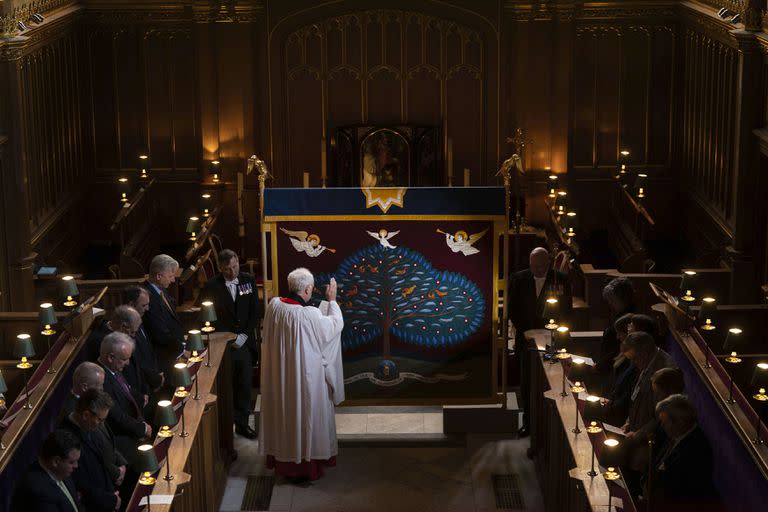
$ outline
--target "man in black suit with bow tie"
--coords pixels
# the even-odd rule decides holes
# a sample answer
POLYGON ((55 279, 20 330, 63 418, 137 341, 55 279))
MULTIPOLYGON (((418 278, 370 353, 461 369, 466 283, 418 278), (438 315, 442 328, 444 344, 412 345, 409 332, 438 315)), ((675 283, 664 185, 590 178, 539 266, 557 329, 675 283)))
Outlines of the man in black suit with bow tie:
POLYGON ((217 319, 215 327, 218 331, 231 332, 238 336, 231 342, 229 352, 232 360, 234 415, 235 429, 238 434, 250 439, 255 439, 258 435, 250 426, 252 375, 253 362, 258 355, 257 332, 260 317, 259 313, 257 288, 253 277, 249 273, 241 272, 237 254, 233 250, 223 249, 218 256, 218 262, 221 273, 210 279, 203 288, 201 297, 214 303, 217 319))
POLYGON ((185 343, 185 330, 176 312, 176 301, 168 294, 167 289, 175 280, 179 265, 177 261, 168 255, 161 254, 154 257, 150 263, 147 281, 144 286, 149 296, 149 307, 143 317, 143 325, 146 329, 157 353, 159 367, 164 372, 166 377, 170 375, 176 360, 183 355, 185 343))
POLYGON ((520 271, 512 275, 509 281, 508 314, 516 329, 515 344, 515 352, 520 368, 521 391, 520 396, 523 413, 523 425, 519 432, 520 437, 528 436, 529 428, 531 361, 530 352, 536 348, 529 345, 525 339, 524 332, 531 329, 541 329, 545 326, 544 309, 547 298, 553 297, 558 299, 558 321, 566 326, 570 323, 563 321, 570 318, 572 309, 572 297, 570 281, 566 275, 551 268, 548 250, 538 247, 531 252, 529 258, 529 269, 520 271))

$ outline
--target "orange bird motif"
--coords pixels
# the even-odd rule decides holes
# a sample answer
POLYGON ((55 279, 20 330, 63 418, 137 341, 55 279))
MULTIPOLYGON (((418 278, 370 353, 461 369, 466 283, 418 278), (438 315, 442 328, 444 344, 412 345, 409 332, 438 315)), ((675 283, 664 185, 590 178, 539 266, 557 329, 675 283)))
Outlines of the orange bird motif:
POLYGON ((402 298, 406 298, 411 294, 412 294, 416 287, 416 285, 413 285, 413 286, 406 288, 403 289, 401 295, 402 293, 402 298))

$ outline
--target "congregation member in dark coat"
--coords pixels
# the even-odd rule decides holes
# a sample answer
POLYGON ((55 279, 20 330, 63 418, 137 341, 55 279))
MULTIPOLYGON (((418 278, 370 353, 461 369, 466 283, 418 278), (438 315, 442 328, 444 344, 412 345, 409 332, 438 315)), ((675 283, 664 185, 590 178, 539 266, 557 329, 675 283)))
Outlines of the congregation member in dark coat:
POLYGON ((249 273, 241 272, 237 254, 233 250, 223 249, 218 256, 218 263, 221 273, 210 279, 205 285, 201 294, 202 298, 213 302, 217 318, 215 326, 218 331, 231 332, 238 336, 231 342, 229 352, 232 363, 234 414, 235 431, 246 438, 255 439, 258 434, 250 427, 249 418, 252 411, 251 400, 252 376, 253 362, 258 355, 257 332, 260 317, 257 287, 254 279, 249 273))
POLYGON ((185 343, 185 330, 176 312, 176 301, 167 293, 168 286, 174 282, 179 268, 178 262, 168 255, 161 254, 154 257, 150 263, 147 281, 144 286, 149 295, 149 307, 143 317, 143 323, 157 354, 159 366, 166 376, 170 375, 176 360, 183 355, 185 343))
POLYGON ((606 382, 612 370, 614 362, 620 351, 619 339, 613 323, 618 318, 635 311, 635 290, 631 280, 625 277, 618 277, 610 281, 604 288, 602 293, 604 300, 608 303, 611 314, 611 323, 604 331, 600 347, 600 352, 597 358, 594 370, 599 382, 606 382))
POLYGON ((143 326, 143 318, 149 308, 150 298, 148 290, 137 285, 126 287, 123 293, 123 302, 137 311, 142 319, 142 322, 134 334, 135 348, 133 356, 136 363, 141 372, 142 379, 147 385, 151 394, 160 390, 164 383, 165 375, 159 368, 157 355, 149 337, 148 330, 143 326))
POLYGON ((647 441, 655 429, 655 408, 657 399, 653 391, 651 378, 659 369, 676 367, 672 358, 662 349, 656 346, 655 340, 650 334, 640 331, 629 333, 621 347, 622 354, 640 371, 632 391, 628 418, 622 429, 627 433, 624 447, 627 458, 626 462, 622 467, 628 488, 635 494, 640 494, 640 478, 647 466, 648 460, 647 441))
MULTIPOLYGON (((592 376, 588 389, 601 389, 606 402, 603 411, 603 421, 613 425, 623 425, 627 419, 631 400, 631 394, 638 375, 637 368, 620 352, 614 359, 610 376, 606 383, 592 382, 597 379, 597 375, 592 376)), ((627 314, 614 321, 614 328, 618 340, 621 344, 626 338, 631 320, 633 314, 627 314)))
POLYGON ((661 447, 653 465, 653 472, 648 487, 649 491, 646 499, 650 501, 650 510, 661 512, 705 512, 721 510, 718 494, 712 481, 713 461, 711 445, 698 424, 695 408, 688 398, 680 394, 674 394, 656 404, 656 412, 658 419, 668 438, 667 442, 661 447))
POLYGON ((104 391, 112 397, 114 404, 109 413, 107 423, 115 435, 115 439, 118 450, 123 454, 131 465, 136 459, 136 450, 140 440, 150 437, 152 430, 149 424, 144 421, 141 403, 143 397, 135 390, 130 387, 122 373, 124 368, 128 365, 133 351, 133 342, 131 338, 122 333, 115 332, 105 337, 102 343, 100 356, 98 361, 105 371, 104 391))
POLYGON ((35 512, 79 512, 83 511, 75 486, 71 477, 72 473, 77 467, 81 452, 81 446, 77 438, 70 432, 62 430, 56 430, 50 433, 43 443, 38 458, 21 477, 16 486, 10 510, 14 511, 35 512))
POLYGON ((125 465, 117 479, 113 478, 109 465, 115 463, 115 454, 109 440, 103 437, 102 432, 99 428, 106 420, 113 402, 109 394, 95 389, 90 389, 82 393, 76 404, 76 409, 61 424, 59 428, 70 432, 77 437, 81 445, 81 455, 77 467, 71 477, 80 496, 83 506, 89 512, 111 512, 120 510, 121 500, 118 490, 125 475, 125 465))
POLYGON ((565 274, 556 271, 550 267, 549 254, 546 249, 539 247, 531 252, 529 258, 529 269, 517 272, 511 276, 509 283, 509 299, 508 314, 516 329, 515 342, 515 352, 520 369, 521 390, 520 395, 523 412, 523 426, 518 433, 521 437, 529 434, 531 360, 530 362, 530 351, 537 349, 525 339, 524 332, 531 329, 539 329, 545 326, 544 309, 547 298, 553 297, 558 299, 558 322, 568 326, 572 310, 572 294, 570 282, 565 274))
POLYGON ((63 421, 69 414, 75 410, 75 406, 78 399, 83 392, 89 389, 94 389, 103 390, 104 380, 104 370, 99 364, 88 361, 84 361, 75 368, 72 379, 72 386, 69 393, 66 395, 59 414, 59 422, 63 421))

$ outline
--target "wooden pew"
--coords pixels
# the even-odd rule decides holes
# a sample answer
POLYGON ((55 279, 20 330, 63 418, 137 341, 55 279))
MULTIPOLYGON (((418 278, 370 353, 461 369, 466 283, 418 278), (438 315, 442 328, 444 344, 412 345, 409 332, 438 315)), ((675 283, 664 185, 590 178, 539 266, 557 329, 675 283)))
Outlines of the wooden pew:
MULTIPOLYGON (((196 381, 200 399, 193 399, 196 392, 195 384, 189 387, 190 395, 185 400, 185 423, 189 437, 180 437, 181 422, 174 428, 176 435, 171 438, 156 438, 153 443, 161 468, 156 475, 157 481, 152 487, 137 485, 127 507, 127 512, 137 512, 147 508, 139 506, 140 500, 150 494, 151 511, 218 511, 226 485, 228 469, 234 458, 232 419, 232 394, 230 359, 226 357, 229 343, 234 336, 230 333, 215 333, 211 336, 210 353, 211 367, 206 367, 203 362, 192 365, 190 371, 196 381), (166 453, 169 458, 170 472, 175 477, 169 481, 164 480, 166 453), (160 495, 175 496, 171 505, 159 505, 160 495)), ((178 416, 181 399, 173 398, 178 416)), ((201 356, 208 357, 207 351, 201 356)))
MULTIPOLYGON (((636 510, 632 501, 623 489, 614 484, 608 484, 601 475, 591 477, 587 474, 591 467, 594 442, 598 449, 604 438, 603 434, 587 435, 581 415, 577 413, 577 405, 572 393, 565 397, 560 396, 564 368, 561 363, 552 364, 542 359, 539 352, 531 352, 532 375, 531 380, 531 453, 544 500, 545 510, 549 512, 592 511, 608 511, 609 494, 608 485, 612 485, 613 496, 620 496, 623 501, 623 510, 629 512, 636 510), (576 435, 570 431, 577 421, 582 432, 576 435)), ((599 342, 600 332, 579 333, 573 332, 574 346, 582 355, 587 355, 599 342)), ((534 341, 541 350, 549 343, 550 333, 544 329, 527 331, 525 336, 534 341)))
POLYGON ((618 192, 614 194, 610 209, 613 218, 608 223, 608 232, 612 245, 612 249, 619 262, 619 269, 624 272, 644 272, 648 270, 648 255, 645 243, 650 233, 655 228, 655 221, 647 210, 624 188, 618 185, 618 192))
MULTIPOLYGON (((714 482, 724 502, 733 510, 762 510, 768 502, 768 445, 754 443, 758 416, 757 403, 750 397, 756 391, 748 385, 756 362, 768 360, 763 335, 768 324, 768 305, 727 306, 719 308, 717 318, 717 329, 713 331, 702 331, 678 309, 666 304, 657 304, 654 310, 663 312, 669 331, 667 338, 668 350, 684 374, 687 393, 697 408, 700 425, 713 444, 715 468, 714 482), (737 349, 743 361, 737 365, 724 362, 722 357, 713 357, 723 353, 722 344, 727 328, 732 325, 738 325, 743 329, 744 343, 737 349), (727 403, 731 390, 731 378, 735 384, 733 390, 734 403, 727 403)), ((762 439, 768 439, 768 429, 763 422, 760 426, 762 439)))
POLYGON ((121 209, 110 227, 110 231, 117 236, 121 248, 119 265, 121 278, 134 277, 142 277, 153 254, 158 246, 157 231, 151 220, 156 217, 157 207, 151 189, 156 180, 152 178, 146 185, 138 190, 129 201, 128 206, 121 209))
MULTIPOLYGON (((122 296, 123 292, 127 287, 135 285, 140 285, 146 281, 146 275, 141 277, 118 279, 108 279, 86 280, 78 278, 75 279, 81 297, 89 297, 96 294, 105 287, 108 287, 107 291, 101 299, 99 307, 109 311, 122 304, 122 296)), ((58 288, 60 279, 58 278, 54 280, 35 280, 35 293, 37 298, 41 302, 54 300, 58 308, 59 294, 58 288)))

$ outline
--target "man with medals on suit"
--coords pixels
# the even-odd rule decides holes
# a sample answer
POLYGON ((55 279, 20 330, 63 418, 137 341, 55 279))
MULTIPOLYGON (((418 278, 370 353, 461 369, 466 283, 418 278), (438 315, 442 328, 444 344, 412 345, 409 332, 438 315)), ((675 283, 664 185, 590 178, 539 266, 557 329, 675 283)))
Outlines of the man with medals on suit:
POLYGON ((77 467, 81 452, 81 445, 77 438, 70 432, 62 430, 55 430, 49 434, 43 443, 37 460, 30 466, 17 483, 11 503, 10 510, 30 512, 79 512, 83 510, 71 476, 73 472, 77 467))
POLYGON ((543 328, 546 322, 544 318, 544 307, 548 298, 556 298, 558 302, 558 322, 568 326, 567 319, 571 317, 572 305, 571 286, 567 276, 551 268, 548 250, 538 247, 531 252, 529 258, 529 269, 517 272, 511 276, 509 283, 509 299, 508 316, 516 328, 515 343, 515 352, 520 370, 520 396, 523 413, 523 425, 518 433, 521 438, 529 435, 531 359, 531 351, 537 350, 525 338, 524 334, 526 330, 543 328))
POLYGON ((217 318, 215 326, 218 331, 235 333, 237 337, 230 344, 229 352, 232 363, 234 413, 235 432, 249 439, 257 439, 257 432, 250 426, 249 419, 252 411, 251 397, 253 362, 258 358, 257 332, 260 320, 257 289, 254 279, 249 273, 241 272, 237 254, 233 250, 223 249, 218 256, 219 274, 210 279, 205 285, 201 294, 202 298, 213 302, 217 318))
POLYGON ((159 366, 166 376, 170 375, 174 364, 178 358, 184 355, 185 339, 185 330, 176 312, 176 301, 168 294, 167 289, 175 280, 179 265, 177 261, 168 255, 161 254, 154 257, 150 263, 147 281, 144 286, 150 296, 149 307, 143 317, 143 324, 147 331, 157 353, 159 366))

